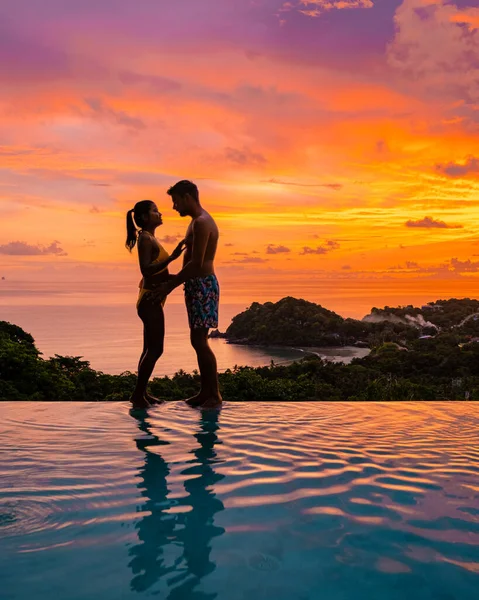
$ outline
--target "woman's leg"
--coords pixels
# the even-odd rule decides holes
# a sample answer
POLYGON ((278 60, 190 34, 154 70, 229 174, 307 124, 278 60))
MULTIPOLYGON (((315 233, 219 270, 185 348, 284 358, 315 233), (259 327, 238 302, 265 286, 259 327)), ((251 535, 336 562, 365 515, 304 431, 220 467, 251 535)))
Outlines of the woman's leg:
POLYGON ((141 407, 145 407, 150 405, 147 398, 147 384, 157 361, 163 353, 164 337, 164 314, 161 306, 148 302, 143 301, 140 305, 138 313, 144 324, 144 333, 146 344, 146 350, 143 355, 138 370, 138 377, 136 387, 131 399, 132 403, 136 406, 141 407))
MULTIPOLYGON (((139 360, 138 369, 137 371, 139 371, 141 363, 147 351, 147 337, 146 328, 144 324, 143 329, 143 341, 144 341, 142 353, 139 360)), ((146 398, 150 404, 160 404, 162 401, 149 393, 148 390, 144 393, 146 398)))

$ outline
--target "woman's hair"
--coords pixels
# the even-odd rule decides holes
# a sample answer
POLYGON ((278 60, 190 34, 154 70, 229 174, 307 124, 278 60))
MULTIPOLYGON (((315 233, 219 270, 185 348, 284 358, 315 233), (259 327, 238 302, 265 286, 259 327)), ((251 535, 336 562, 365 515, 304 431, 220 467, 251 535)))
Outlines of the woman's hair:
POLYGON ((150 200, 143 200, 135 204, 134 208, 128 211, 126 217, 127 237, 125 245, 127 249, 131 252, 137 241, 138 231, 136 226, 142 227, 144 222, 144 217, 149 213, 150 209, 154 202, 150 200))

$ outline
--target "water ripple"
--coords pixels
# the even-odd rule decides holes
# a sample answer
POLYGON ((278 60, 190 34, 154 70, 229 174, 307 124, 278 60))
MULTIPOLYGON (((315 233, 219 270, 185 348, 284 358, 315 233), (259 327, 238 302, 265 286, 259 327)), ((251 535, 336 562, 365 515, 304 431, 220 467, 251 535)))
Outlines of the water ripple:
POLYGON ((0 463, 0 554, 10 557, 0 569, 7 598, 49 598, 56 588, 58 596, 66 600, 100 597, 113 600, 153 594, 170 599, 316 598, 354 600, 358 598, 475 598, 479 583, 479 404, 465 403, 232 403, 218 413, 199 413, 175 402, 151 410, 149 415, 132 419, 125 404, 95 403, 3 403, 2 408, 0 463), (63 590, 58 589, 58 572, 65 583, 63 590))

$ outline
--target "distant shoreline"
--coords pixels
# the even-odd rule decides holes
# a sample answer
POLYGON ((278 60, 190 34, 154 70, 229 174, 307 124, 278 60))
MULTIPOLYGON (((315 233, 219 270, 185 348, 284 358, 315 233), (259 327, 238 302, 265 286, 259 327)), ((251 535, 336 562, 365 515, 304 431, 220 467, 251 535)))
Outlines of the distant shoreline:
POLYGON ((344 364, 348 364, 355 358, 363 358, 371 353, 371 348, 364 348, 353 346, 338 346, 336 347, 301 347, 295 348, 307 354, 318 356, 324 360, 329 360, 332 362, 343 362, 344 364), (343 358, 348 360, 332 360, 332 357, 343 358))
MULTIPOLYGON (((304 354, 304 356, 311 355, 316 356, 324 360, 337 363, 342 362, 347 365, 355 358, 363 358, 371 353, 371 349, 367 348, 352 346, 314 346, 310 347, 306 346, 276 345, 270 345, 240 342, 228 340, 226 337, 219 336, 212 339, 223 339, 228 344, 249 347, 255 347, 266 350, 287 351, 298 351, 304 354)), ((302 359, 300 358, 296 359, 287 360, 288 364, 302 359)))

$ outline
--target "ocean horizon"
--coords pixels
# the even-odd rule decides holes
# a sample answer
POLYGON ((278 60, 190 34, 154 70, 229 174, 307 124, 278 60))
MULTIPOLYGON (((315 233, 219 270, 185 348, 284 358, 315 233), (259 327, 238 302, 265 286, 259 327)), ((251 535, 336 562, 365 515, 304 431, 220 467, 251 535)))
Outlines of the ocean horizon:
MULTIPOLYGON (((136 372, 142 345, 142 324, 136 313, 136 289, 134 285, 118 284, 104 284, 99 288, 97 283, 91 286, 71 283, 27 282, 2 281, 0 300, 0 319, 18 325, 33 336, 37 347, 45 359, 57 354, 64 356, 80 356, 89 363, 93 369, 112 374, 119 374, 126 371, 136 372)), ((170 297, 165 307, 165 350, 154 371, 153 376, 171 376, 181 370, 191 372, 197 368, 196 355, 190 344, 187 316, 181 293, 176 293, 170 297)), ((277 364, 288 364, 305 356, 305 349, 282 347, 263 347, 229 344, 223 339, 211 339, 210 343, 216 355, 220 372, 239 366, 255 367, 268 365, 273 361, 277 364)), ((224 333, 234 316, 247 309, 251 302, 226 302, 220 304, 218 329, 224 333)), ((363 349, 315 348, 315 353, 329 360, 348 362, 356 355, 362 355, 363 349)))
MULTIPOLYGON (((88 361, 93 369, 112 374, 119 374, 126 371, 136 372, 142 345, 142 324, 136 313, 137 289, 133 282, 74 283, 9 281, 2 280, 0 290, 0 319, 18 325, 33 336, 37 347, 46 359, 56 354, 64 356, 79 356, 88 361)), ((187 317, 181 290, 170 296, 165 308, 165 350, 154 371, 153 376, 171 376, 181 370, 191 372, 197 368, 196 356, 190 344, 187 317)), ((229 344, 223 339, 211 339, 211 345, 217 357, 219 372, 239 366, 255 367, 268 365, 273 361, 277 364, 288 364, 305 356, 305 349, 282 347, 263 347, 229 344)), ((370 290, 365 290, 364 295, 340 297, 326 294, 324 298, 310 299, 345 317, 360 318, 370 312, 373 305, 383 305, 368 296, 370 290)), ((220 305, 218 330, 225 332, 233 317, 247 309, 253 301, 231 302, 228 288, 220 305)), ((315 348, 313 353, 332 361, 350 362, 355 356, 364 356, 364 350, 351 348, 315 348)), ((406 296, 392 294, 390 304, 408 303, 406 296)), ((410 302, 424 303, 425 298, 412 296, 410 302)), ((264 291, 258 290, 258 301, 264 302, 264 291)), ((271 301, 279 299, 272 295, 271 301)))

